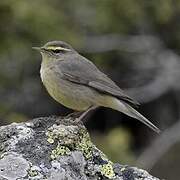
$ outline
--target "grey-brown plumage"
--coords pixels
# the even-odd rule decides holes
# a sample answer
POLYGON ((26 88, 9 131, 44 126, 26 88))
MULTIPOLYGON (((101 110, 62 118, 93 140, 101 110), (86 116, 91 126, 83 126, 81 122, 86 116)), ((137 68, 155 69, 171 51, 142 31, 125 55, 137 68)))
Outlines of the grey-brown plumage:
POLYGON ((82 56, 74 50, 71 46, 64 42, 60 41, 52 41, 39 48, 34 48, 40 50, 42 57, 42 61, 41 68, 40 72, 42 81, 50 95, 57 101, 65 106, 78 111, 85 111, 91 107, 96 106, 102 106, 111 108, 119 111, 139 120, 148 126, 155 131, 159 133, 159 129, 143 116, 130 105, 137 105, 138 103, 128 96, 109 78, 96 67, 93 63, 82 56))

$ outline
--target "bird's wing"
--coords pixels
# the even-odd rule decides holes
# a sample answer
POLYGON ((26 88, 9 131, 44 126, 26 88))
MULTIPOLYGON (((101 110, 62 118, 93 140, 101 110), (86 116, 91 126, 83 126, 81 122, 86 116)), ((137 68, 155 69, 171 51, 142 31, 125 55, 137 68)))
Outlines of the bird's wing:
POLYGON ((69 59, 62 61, 57 62, 57 63, 54 67, 55 71, 60 74, 63 79, 70 81, 74 83, 81 84, 88 86, 97 90, 97 91, 117 97, 117 98, 133 105, 139 105, 139 103, 134 100, 123 92, 115 83, 97 68, 93 63, 81 56, 80 57, 82 58, 73 59, 69 59))

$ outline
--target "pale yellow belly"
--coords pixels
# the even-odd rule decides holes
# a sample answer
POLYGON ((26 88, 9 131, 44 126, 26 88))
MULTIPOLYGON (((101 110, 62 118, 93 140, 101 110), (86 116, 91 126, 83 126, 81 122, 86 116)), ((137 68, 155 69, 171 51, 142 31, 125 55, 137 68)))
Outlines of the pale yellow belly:
POLYGON ((83 111, 87 109, 91 106, 99 104, 97 98, 100 100, 102 98, 98 98, 99 94, 94 90, 88 87, 81 85, 76 84, 65 80, 60 79, 57 75, 50 71, 43 73, 41 71, 41 78, 48 92, 56 101, 69 108, 72 109, 80 111, 83 111))

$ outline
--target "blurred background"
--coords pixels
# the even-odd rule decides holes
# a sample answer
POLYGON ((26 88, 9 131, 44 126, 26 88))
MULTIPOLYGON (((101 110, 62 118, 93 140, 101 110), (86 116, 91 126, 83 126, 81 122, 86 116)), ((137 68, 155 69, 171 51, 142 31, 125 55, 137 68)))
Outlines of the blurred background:
POLYGON ((155 176, 162 178, 174 180, 179 179, 180 175, 179 169, 180 165, 180 56, 180 0, 153 0, 149 1, 139 0, 78 0, 68 0, 64 1, 60 0, 40 0, 36 1, 12 0, 0 0, 0 37, 0 124, 3 125, 13 122, 19 122, 26 121, 32 118, 51 115, 65 115, 72 111, 57 103, 49 96, 42 84, 39 76, 40 62, 41 56, 30 48, 33 46, 40 46, 51 40, 62 40, 68 42, 83 55, 90 59, 132 97, 139 101, 142 105, 137 109, 162 130, 162 133, 158 135, 136 120, 110 109, 101 108, 90 115, 86 122, 86 126, 89 130, 94 143, 107 154, 112 161, 137 166, 145 169, 155 176))

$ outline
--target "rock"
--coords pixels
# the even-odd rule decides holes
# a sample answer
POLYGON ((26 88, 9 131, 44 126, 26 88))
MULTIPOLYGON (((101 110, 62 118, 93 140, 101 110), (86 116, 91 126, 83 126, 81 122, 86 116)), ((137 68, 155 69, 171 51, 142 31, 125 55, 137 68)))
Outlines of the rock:
POLYGON ((60 117, 51 116, 53 117, 45 117, 34 119, 25 123, 13 123, 7 126, 0 127, 0 180, 36 180, 40 179, 57 180, 104 180, 108 179, 121 180, 158 180, 158 178, 153 177, 145 171, 135 167, 131 167, 112 162, 92 143, 89 135, 86 129, 82 123, 76 124, 74 123, 72 118, 60 117))

